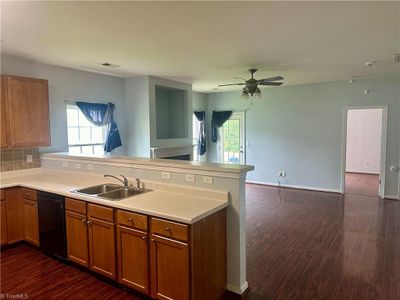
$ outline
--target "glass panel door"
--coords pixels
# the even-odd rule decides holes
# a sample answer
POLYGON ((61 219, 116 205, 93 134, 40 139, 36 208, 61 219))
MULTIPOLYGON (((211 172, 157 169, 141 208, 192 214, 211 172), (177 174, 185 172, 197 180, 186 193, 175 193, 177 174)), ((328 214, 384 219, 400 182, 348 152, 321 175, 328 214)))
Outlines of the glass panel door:
POLYGON ((237 113, 233 113, 231 117, 224 123, 222 127, 220 149, 220 161, 224 163, 231 164, 245 164, 245 147, 244 143, 245 141, 244 132, 245 132, 244 128, 245 112, 239 112, 237 113))

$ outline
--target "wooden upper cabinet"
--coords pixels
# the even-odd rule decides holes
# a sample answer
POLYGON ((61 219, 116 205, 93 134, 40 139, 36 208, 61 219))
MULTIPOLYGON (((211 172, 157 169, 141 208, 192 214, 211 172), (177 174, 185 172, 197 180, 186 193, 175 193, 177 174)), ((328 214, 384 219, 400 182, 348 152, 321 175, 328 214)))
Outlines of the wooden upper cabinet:
POLYGON ((33 244, 37 246, 39 246, 39 234, 38 219, 37 202, 29 200, 24 199, 23 201, 24 213, 24 240, 33 244))
POLYGON ((9 127, 8 126, 8 113, 6 97, 5 98, 6 92, 5 94, 6 87, 5 82, 6 84, 6 78, 2 74, 1 78, 0 109, 0 127, 1 131, 0 140, 0 147, 2 148, 6 148, 10 147, 9 127))
POLYGON ((1 113, 6 115, 4 127, 2 117, 2 127, 1 131, 3 137, 3 129, 5 138, 1 142, 2 147, 27 147, 50 146, 49 106, 48 89, 48 81, 46 80, 13 76, 2 76, 2 105, 5 109, 4 113, 3 108, 1 113), (9 136, 9 142, 7 139, 9 136))

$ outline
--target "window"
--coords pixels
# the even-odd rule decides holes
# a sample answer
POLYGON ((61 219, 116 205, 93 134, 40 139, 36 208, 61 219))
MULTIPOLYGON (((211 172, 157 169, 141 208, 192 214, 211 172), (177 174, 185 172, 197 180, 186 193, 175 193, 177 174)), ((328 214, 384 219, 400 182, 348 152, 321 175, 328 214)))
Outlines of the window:
POLYGON ((76 105, 67 104, 67 117, 68 139, 68 143, 69 153, 73 154, 94 155, 100 155, 104 154, 105 132, 105 126, 96 126, 90 123, 78 108, 76 105))

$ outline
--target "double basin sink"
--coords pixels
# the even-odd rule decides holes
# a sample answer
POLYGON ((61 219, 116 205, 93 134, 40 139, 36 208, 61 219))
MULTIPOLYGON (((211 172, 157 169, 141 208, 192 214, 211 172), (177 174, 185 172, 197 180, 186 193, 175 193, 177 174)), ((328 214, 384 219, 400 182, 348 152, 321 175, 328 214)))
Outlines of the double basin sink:
POLYGON ((147 192, 152 190, 141 188, 142 189, 132 188, 124 188, 123 186, 115 184, 103 184, 99 185, 83 188, 72 191, 72 192, 105 199, 114 201, 123 200, 123 199, 147 192))

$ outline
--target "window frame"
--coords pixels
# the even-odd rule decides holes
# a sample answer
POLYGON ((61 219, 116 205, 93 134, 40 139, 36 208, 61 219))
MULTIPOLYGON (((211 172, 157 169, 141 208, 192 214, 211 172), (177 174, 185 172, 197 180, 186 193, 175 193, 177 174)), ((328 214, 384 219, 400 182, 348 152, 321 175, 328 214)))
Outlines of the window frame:
POLYGON ((78 148, 79 146, 79 153, 80 155, 84 155, 82 147, 86 147, 91 146, 92 148, 92 155, 95 155, 95 146, 102 146, 103 150, 102 154, 104 154, 104 148, 106 136, 106 126, 96 126, 92 124, 89 126, 81 126, 79 119, 81 115, 81 117, 85 118, 86 121, 89 122, 79 109, 77 105, 71 103, 67 103, 65 109, 66 113, 67 125, 67 136, 68 152, 71 152, 70 148, 78 148), (93 136, 92 128, 93 128, 101 127, 102 131, 102 134, 103 142, 95 142, 91 143, 85 142, 79 143, 70 143, 69 138, 69 129, 72 128, 76 128, 78 132, 78 141, 80 141, 80 129, 83 128, 90 128, 90 137, 93 138, 92 134, 93 136), (77 110, 78 114, 78 116, 77 125, 69 125, 68 118, 68 111, 69 109, 73 109, 77 110))

